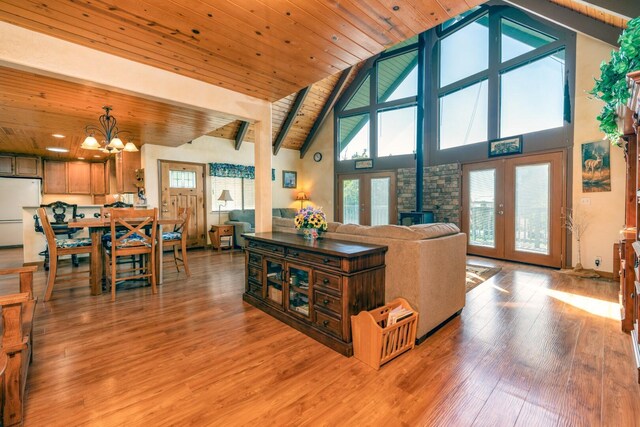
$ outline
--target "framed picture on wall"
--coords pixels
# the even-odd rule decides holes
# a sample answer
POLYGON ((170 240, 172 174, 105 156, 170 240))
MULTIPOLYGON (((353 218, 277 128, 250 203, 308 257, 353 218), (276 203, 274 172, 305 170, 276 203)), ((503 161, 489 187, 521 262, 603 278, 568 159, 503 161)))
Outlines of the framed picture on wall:
POLYGON ((283 188, 296 188, 297 186, 297 172, 295 171, 289 171, 283 170, 283 175, 282 184, 283 188))
POLYGON ((611 191, 610 151, 610 143, 607 141, 597 141, 582 144, 582 192, 606 192, 611 191))
POLYGON ((366 159, 362 160, 356 160, 354 165, 355 169, 368 169, 373 168, 373 160, 371 159, 366 159))
POLYGON ((488 153, 488 157, 495 157, 507 155, 518 154, 522 154, 522 135, 518 136, 489 141, 488 153))

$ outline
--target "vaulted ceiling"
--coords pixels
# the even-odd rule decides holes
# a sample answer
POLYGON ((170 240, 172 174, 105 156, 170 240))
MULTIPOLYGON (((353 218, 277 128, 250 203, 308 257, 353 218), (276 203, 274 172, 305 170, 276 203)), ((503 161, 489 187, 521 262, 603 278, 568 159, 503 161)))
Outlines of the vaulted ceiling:
MULTIPOLYGON (((395 44, 435 26, 483 2, 478 0, 310 0, 302 3, 291 0, 203 0, 186 2, 177 0, 73 0, 44 2, 33 0, 3 0, 0 4, 0 20, 78 44, 273 102, 273 139, 278 136, 300 90, 309 86, 308 93, 296 114, 282 147, 300 149, 343 72, 395 44)), ((137 142, 176 146, 204 134, 234 139, 240 130, 240 122, 209 112, 144 99, 87 85, 0 67, 0 150, 44 155, 44 147, 52 142, 51 133, 63 133, 69 138, 57 143, 72 149, 68 157, 84 155, 77 147, 84 136, 84 125, 96 123, 103 105, 111 105, 121 127, 139 136, 137 142)), ((582 0, 548 0, 613 26, 625 27, 627 20, 584 4, 582 0)), ((250 126, 243 140, 253 141, 253 130, 250 126)), ((352 68, 349 79, 356 75, 352 68)))

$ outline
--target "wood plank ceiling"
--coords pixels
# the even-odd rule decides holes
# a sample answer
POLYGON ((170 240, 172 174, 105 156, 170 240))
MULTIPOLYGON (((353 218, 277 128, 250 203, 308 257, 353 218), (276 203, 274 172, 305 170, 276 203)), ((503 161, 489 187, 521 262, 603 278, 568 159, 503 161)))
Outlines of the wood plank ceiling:
MULTIPOLYGON (((310 90, 283 144, 284 148, 300 148, 344 69, 357 64, 395 44, 435 26, 483 2, 479 0, 310 0, 302 5, 291 0, 205 0, 189 2, 158 0, 71 0, 42 3, 36 0, 3 0, 0 4, 0 20, 82 45, 273 102, 273 140, 277 136, 299 90, 311 85, 310 90)), ((85 125, 96 123, 103 105, 112 105, 121 127, 138 135, 137 142, 176 146, 205 134, 230 139, 236 138, 240 122, 201 111, 141 99, 119 93, 0 67, 0 151, 52 156, 43 147, 53 144, 51 133, 63 133, 70 138, 55 143, 71 149, 66 157, 91 156, 95 154, 78 149, 85 125)), ((548 0, 611 25, 626 27, 626 21, 573 0, 548 0)), ((243 140, 250 142, 254 140, 252 125, 243 140)))

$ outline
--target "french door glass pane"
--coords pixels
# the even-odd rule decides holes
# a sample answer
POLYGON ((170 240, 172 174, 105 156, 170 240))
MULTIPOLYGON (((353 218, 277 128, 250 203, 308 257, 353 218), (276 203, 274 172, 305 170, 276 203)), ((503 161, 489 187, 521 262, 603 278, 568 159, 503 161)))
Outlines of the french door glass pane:
POLYGON ((470 171, 469 176, 469 245, 489 247, 494 248, 496 243, 495 232, 495 185, 496 169, 488 169, 484 170, 470 171))
POLYGON ((515 199, 515 250, 537 253, 549 255, 549 228, 550 220, 549 216, 550 194, 550 163, 520 166, 516 166, 515 199))
POLYGON ((371 225, 384 225, 389 224, 389 215, 390 203, 389 199, 390 187, 390 180, 389 176, 384 178, 375 178, 371 179, 371 225))
POLYGON ((346 224, 360 224, 360 219, 359 215, 360 209, 360 179, 347 179, 343 181, 343 222, 346 224))

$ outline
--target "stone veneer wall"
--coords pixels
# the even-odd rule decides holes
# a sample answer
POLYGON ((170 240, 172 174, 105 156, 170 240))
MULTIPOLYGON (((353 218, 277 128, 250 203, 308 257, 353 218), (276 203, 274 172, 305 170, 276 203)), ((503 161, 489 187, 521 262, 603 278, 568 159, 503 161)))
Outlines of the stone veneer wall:
MULTIPOLYGON (((436 222, 450 222, 461 226, 461 165, 457 163, 427 167, 424 168, 423 197, 424 210, 434 211, 436 222)), ((415 169, 411 168, 398 169, 397 176, 398 211, 414 211, 416 204, 416 178, 415 169)))

